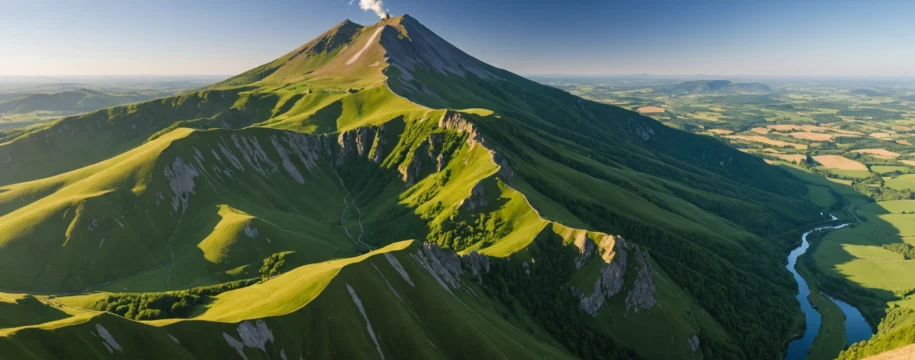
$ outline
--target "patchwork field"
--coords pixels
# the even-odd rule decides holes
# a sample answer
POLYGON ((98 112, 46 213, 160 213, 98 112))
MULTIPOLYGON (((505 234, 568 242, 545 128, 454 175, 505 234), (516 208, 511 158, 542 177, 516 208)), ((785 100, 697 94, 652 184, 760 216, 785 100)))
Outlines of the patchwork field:
POLYGON ((890 159, 895 158, 900 156, 900 154, 895 152, 889 151, 885 149, 858 149, 856 150, 852 150, 853 153, 861 153, 873 155, 880 158, 890 159))
POLYGON ((906 175, 903 175, 886 182, 886 186, 898 190, 908 190, 915 191, 915 174, 910 174, 906 175))
POLYGON ((826 168, 842 170, 868 171, 867 166, 859 162, 837 155, 820 155, 818 156, 813 156, 814 160, 821 164, 826 168))
POLYGON ((666 111, 664 108, 655 106, 644 106, 646 107, 641 107, 637 109, 638 112, 643 113, 662 113, 666 111))
POLYGON ((762 136, 733 135, 729 136, 726 136, 726 138, 740 140, 755 142, 771 145, 779 147, 792 147, 796 149, 807 149, 807 145, 801 144, 790 143, 785 141, 777 140, 762 136))

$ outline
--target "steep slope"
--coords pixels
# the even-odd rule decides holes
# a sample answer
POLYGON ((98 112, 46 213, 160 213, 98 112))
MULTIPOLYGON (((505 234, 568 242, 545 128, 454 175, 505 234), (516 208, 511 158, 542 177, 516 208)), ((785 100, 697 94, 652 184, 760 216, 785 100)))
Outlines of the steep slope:
MULTIPOLYGON (((20 134, 0 146, 7 171, 0 176, 0 290, 59 294, 101 290, 108 293, 62 299, 69 306, 111 312, 134 320, 169 318, 144 325, 108 315, 62 320, 15 331, 0 340, 0 348, 53 350, 61 335, 87 339, 65 350, 88 355, 142 353, 179 357, 289 355, 372 357, 512 357, 518 353, 555 357, 738 358, 779 358, 784 342, 796 329, 792 281, 782 267, 782 251, 790 245, 793 230, 821 219, 818 209, 804 201, 807 187, 791 175, 717 141, 672 129, 631 111, 587 101, 490 66, 457 49, 411 17, 402 16, 365 27, 346 22, 283 57, 200 92, 70 118, 20 134), (382 279, 363 253, 393 245, 406 252, 396 255, 412 277, 424 274, 426 284, 394 281, 389 268, 382 279), (131 299, 176 297, 161 292, 217 284, 190 294, 211 305, 185 304, 196 310, 186 314, 156 301, 133 304, 131 299), (115 346, 95 328, 96 323, 129 334, 144 334, 169 344, 157 350, 136 342, 115 346), (308 333, 317 340, 275 336, 259 324, 291 334, 308 333), (190 334, 212 334, 203 342, 172 341, 168 334, 183 339, 190 334), (325 334, 354 332, 366 335, 349 340, 324 338, 325 334), (362 309, 334 319, 343 303, 362 309), (399 331, 396 324, 407 324, 409 337, 385 336, 399 331), (374 282, 369 291, 355 285, 362 280, 374 282), (255 277, 264 283, 238 289, 255 277), (427 342, 419 329, 437 334, 427 342), (405 238, 429 244, 402 245, 405 238), (269 333, 272 341, 247 336, 269 333), (471 334, 456 343, 454 334, 471 334)), ((38 358, 53 356, 50 352, 21 353, 38 358)))

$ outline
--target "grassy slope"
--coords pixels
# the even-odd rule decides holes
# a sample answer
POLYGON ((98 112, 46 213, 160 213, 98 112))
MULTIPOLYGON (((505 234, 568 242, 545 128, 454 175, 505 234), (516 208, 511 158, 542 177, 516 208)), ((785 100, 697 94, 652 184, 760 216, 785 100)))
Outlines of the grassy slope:
MULTIPOLYGON (((340 215, 354 232, 353 220, 363 219, 369 244, 379 247, 397 239, 423 238, 464 251, 479 249, 492 256, 520 255, 552 219, 571 226, 623 234, 649 249, 659 265, 654 274, 663 306, 630 319, 641 331, 668 326, 671 351, 680 352, 688 336, 698 333, 720 347, 744 346, 745 355, 774 356, 790 329, 781 327, 769 339, 757 338, 759 330, 790 312, 790 281, 780 269, 781 246, 759 238, 811 220, 814 207, 790 197, 808 190, 780 171, 709 138, 699 138, 667 128, 634 113, 585 101, 495 69, 506 81, 494 82, 417 70, 412 74, 429 92, 412 93, 391 82, 393 91, 415 102, 439 108, 489 108, 466 115, 485 138, 487 146, 508 160, 515 176, 494 175, 500 170, 486 148, 466 142, 469 135, 435 126, 443 111, 429 111, 390 92, 384 83, 385 75, 397 77, 397 69, 372 65, 384 60, 385 48, 369 42, 377 27, 345 29, 331 34, 342 42, 315 52, 314 44, 206 91, 72 118, 26 133, 0 147, 0 155, 10 154, 15 175, 0 176, 0 184, 30 180, 105 159, 158 136, 139 149, 168 145, 154 161, 118 169, 131 173, 116 183, 80 187, 76 172, 0 189, 9 216, 46 203, 60 204, 48 221, 14 222, 18 224, 42 224, 43 239, 62 242, 72 227, 80 240, 64 247, 57 265, 66 264, 67 254, 97 252, 102 239, 81 233, 91 218, 116 218, 131 208, 154 210, 158 192, 166 195, 160 213, 151 219, 138 211, 128 214, 130 223, 174 224, 134 232, 142 234, 117 251, 117 224, 112 220, 102 225, 116 236, 105 239, 103 264, 121 258, 124 251, 144 254, 114 268, 129 275, 145 268, 152 269, 106 287, 110 291, 157 291, 219 282, 245 275, 264 257, 286 249, 309 255, 301 264, 354 255, 360 251, 340 227, 340 215), (277 130, 205 131, 170 130, 175 126, 208 127, 243 127, 251 124, 310 133, 323 133, 382 125, 396 135, 385 144, 394 146, 379 165, 366 161, 348 162, 345 167, 317 166, 305 190, 281 164, 270 176, 256 174, 247 163, 236 172, 229 163, 210 156, 223 143, 232 148, 231 134, 257 140, 273 163, 280 164, 281 155, 269 145, 277 130), (172 193, 160 175, 178 156, 193 164, 197 157, 210 174, 200 175, 186 211, 169 210, 172 193), (488 206, 471 212, 460 207, 477 184, 483 185, 488 206), (59 140, 89 129, 99 136, 91 143, 59 140), (402 176, 419 163, 415 186, 405 186, 402 176), (764 292, 772 302, 760 305, 749 301, 764 292), (443 169, 437 170, 437 155, 450 157, 443 169), (250 225, 259 230, 253 240, 243 230, 250 225), (730 296, 727 291, 752 294, 746 298, 730 296), (83 212, 67 201, 84 201, 83 212), (216 174, 221 170, 233 170, 233 178, 216 174), (185 134, 187 141, 174 141, 175 134, 185 134), (362 210, 354 214, 344 199, 362 210), (760 311, 733 311, 758 306, 760 311), (177 254, 172 263, 169 247, 177 254), (57 194, 74 194, 65 200, 57 194)), ((77 289, 119 276, 92 268, 92 263, 27 270, 27 276, 9 276, 6 281, 17 286, 41 285, 48 289, 77 289)), ((629 337, 623 342, 652 357, 667 357, 656 344, 629 337)), ((334 280, 327 289, 345 298, 346 292, 334 280)), ((26 232, 13 232, 23 250, 26 232)), ((367 146, 369 156, 376 151, 377 138, 367 146)), ((370 351, 372 346, 352 346, 352 351, 370 351)), ((85 174, 115 170, 94 167, 85 174)), ((619 334, 623 328, 610 326, 606 331, 619 334)), ((307 173, 302 164, 293 161, 299 173, 307 173)), ((618 308, 610 308, 613 316, 623 316, 618 308)))
MULTIPOLYGON (((21 358, 43 358, 64 350, 72 356, 96 357, 106 353, 101 339, 93 334, 100 323, 124 349, 114 355, 128 357, 137 356, 182 358, 238 356, 228 344, 223 334, 239 339, 238 322, 261 319, 272 334, 264 349, 244 348, 244 352, 249 358, 278 357, 281 352, 288 357, 324 358, 328 357, 377 358, 379 351, 391 358, 466 358, 483 356, 490 358, 536 357, 541 358, 571 358, 547 339, 539 329, 521 330, 498 314, 499 305, 475 294, 483 291, 467 280, 459 288, 446 290, 408 255, 418 249, 409 242, 401 242, 359 257, 306 266, 272 279, 264 284, 225 293, 194 320, 164 321, 142 324, 107 315, 96 316, 87 322, 40 332, 36 329, 22 329, 0 339, 0 353, 21 358), (391 252, 405 270, 414 286, 407 282, 380 253, 391 252), (265 298, 264 306, 249 309, 246 314, 238 314, 236 303, 265 298), (365 308, 365 317, 361 314, 348 290, 350 285, 365 308), (378 341, 378 347, 366 331, 366 316, 378 341), (302 289, 322 287, 321 295, 302 289), (326 272, 337 273, 332 277, 322 276, 326 272), (459 336, 462 342, 452 341, 459 336), (274 303, 282 306, 265 306, 274 303)), ((60 299, 63 303, 79 302, 79 299, 60 299)))

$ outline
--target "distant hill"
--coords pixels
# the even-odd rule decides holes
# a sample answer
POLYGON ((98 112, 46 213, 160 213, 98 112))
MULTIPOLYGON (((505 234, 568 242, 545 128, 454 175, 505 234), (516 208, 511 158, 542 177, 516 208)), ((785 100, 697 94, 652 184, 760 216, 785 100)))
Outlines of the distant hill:
POLYGON ((771 92, 771 88, 764 84, 756 82, 748 83, 738 83, 727 80, 697 80, 695 81, 689 81, 662 88, 660 91, 675 95, 700 94, 737 94, 764 93, 771 92))
POLYGON ((869 89, 856 89, 852 91, 853 94, 866 96, 871 97, 885 96, 888 95, 887 93, 875 90, 869 89))
POLYGON ((86 112, 114 106, 149 100, 155 96, 136 94, 114 95, 83 88, 78 90, 44 94, 6 94, 0 95, 0 113, 26 113, 36 111, 86 112))

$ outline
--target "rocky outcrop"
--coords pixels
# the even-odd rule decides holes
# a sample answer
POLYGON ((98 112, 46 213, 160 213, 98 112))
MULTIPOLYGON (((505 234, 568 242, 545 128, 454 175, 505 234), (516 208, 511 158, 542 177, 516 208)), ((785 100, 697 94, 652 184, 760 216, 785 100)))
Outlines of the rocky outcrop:
POLYGON ((694 334, 689 338, 688 343, 688 347, 690 351, 694 353, 695 352, 699 349, 700 345, 700 341, 697 335, 695 334, 694 334))
POLYGON ((512 180, 513 172, 506 158, 492 149, 488 147, 483 136, 479 133, 474 125, 469 121, 465 119, 464 115, 458 112, 453 112, 449 111, 441 118, 438 125, 440 128, 468 134, 467 144, 472 146, 478 143, 487 148, 491 155, 493 160, 500 168, 497 174, 501 179, 507 183, 512 180))
POLYGON ((456 289, 460 287, 460 276, 463 272, 462 271, 460 258, 454 252, 449 249, 443 249, 437 245, 430 243, 424 243, 416 253, 411 255, 416 262, 428 272, 432 275, 435 280, 447 290, 456 289))
POLYGON ((453 131, 460 133, 464 133, 468 134, 467 145, 473 145, 482 142, 483 139, 473 124, 464 118, 463 113, 448 111, 439 121, 438 126, 439 128, 453 131))
POLYGON ((252 348, 257 349, 267 355, 266 347, 268 343, 273 343, 275 340, 272 332, 263 320, 257 320, 255 321, 244 321, 240 323, 237 329, 238 336, 241 340, 236 339, 227 333, 223 332, 223 338, 228 344, 228 345, 236 350, 242 358, 247 359, 243 348, 252 348))
POLYGON ((100 324, 96 324, 96 329, 98 336, 102 338, 103 344, 110 353, 114 353, 115 350, 124 354, 124 349, 114 338, 107 329, 100 324))
POLYGON ((637 272, 636 280, 628 293, 625 301, 627 311, 639 312, 641 310, 649 309, 655 305, 656 300, 654 296, 656 289, 653 279, 651 260, 647 252, 636 246, 635 251, 635 261, 633 265, 636 266, 637 272))
POLYGON ((427 149, 429 158, 435 157, 436 172, 441 171, 447 164, 448 157, 443 152, 443 146, 445 134, 441 133, 434 133, 429 136, 428 141, 428 145, 427 149), (434 154, 438 154, 437 156, 434 154))
POLYGON ((486 256, 475 251, 459 256, 452 249, 444 249, 433 243, 424 243, 416 253, 410 255, 413 260, 425 270, 447 291, 460 288, 461 284, 461 276, 465 274, 465 269, 481 286, 483 280, 482 276, 489 273, 491 269, 490 259, 486 256))
POLYGON ((579 249, 579 256, 575 260, 575 264, 577 269, 581 268, 589 261, 597 248, 594 241, 587 236, 584 231, 574 238, 573 244, 579 249))
POLYGON ((253 227, 249 224, 247 224, 243 230, 246 235, 250 238, 252 238, 252 239, 257 237, 259 233, 259 230, 255 227, 253 227))
POLYGON ((409 163, 402 165, 398 168, 402 175, 402 179, 405 183, 407 187, 414 185, 416 181, 421 175, 423 168, 423 159, 428 157, 428 152, 429 142, 422 142, 414 151, 410 160, 409 163))
POLYGON ((354 156, 363 157, 368 157, 368 154, 376 140, 377 128, 361 127, 356 129, 340 133, 337 138, 337 142, 339 149, 337 156, 336 165, 343 165, 346 157, 354 156))
MULTIPOLYGON (((597 311, 605 304, 607 299, 621 292, 624 286, 624 277, 627 266, 627 245, 625 241, 622 237, 618 237, 606 236, 597 247, 603 251, 601 258, 605 263, 597 280, 594 284, 592 294, 586 297, 580 290, 578 293, 580 300, 580 306, 584 311, 593 316, 597 316, 597 311)), ((593 242, 589 237, 588 242, 593 242)))
POLYGON ((470 197, 464 200, 461 205, 461 209, 468 211, 473 211, 477 209, 482 208, 488 205, 485 195, 484 188, 482 182, 478 183, 472 188, 470 197))
POLYGON ((383 125, 379 127, 379 128, 374 141, 371 152, 370 158, 373 162, 377 164, 381 164, 387 155, 386 151, 388 151, 387 136, 387 132, 386 127, 383 125))
POLYGON ((169 181, 169 185, 173 193, 171 200, 171 205, 177 213, 180 207, 183 213, 187 208, 190 194, 194 192, 195 186, 194 178, 199 176, 200 174, 193 166, 186 163, 179 157, 176 157, 173 163, 165 166, 164 175, 169 181))
POLYGON ((381 348, 378 338, 373 328, 364 306, 361 300, 358 296, 354 288, 348 284, 345 284, 348 291, 353 301, 366 323, 366 329, 370 337, 374 343, 377 351, 379 355, 382 360, 384 359, 384 355, 381 348))
POLYGON ((469 271, 471 276, 476 278, 479 284, 482 285, 482 275, 490 273, 491 267, 490 262, 488 257, 475 251, 472 251, 460 257, 463 267, 469 271))

